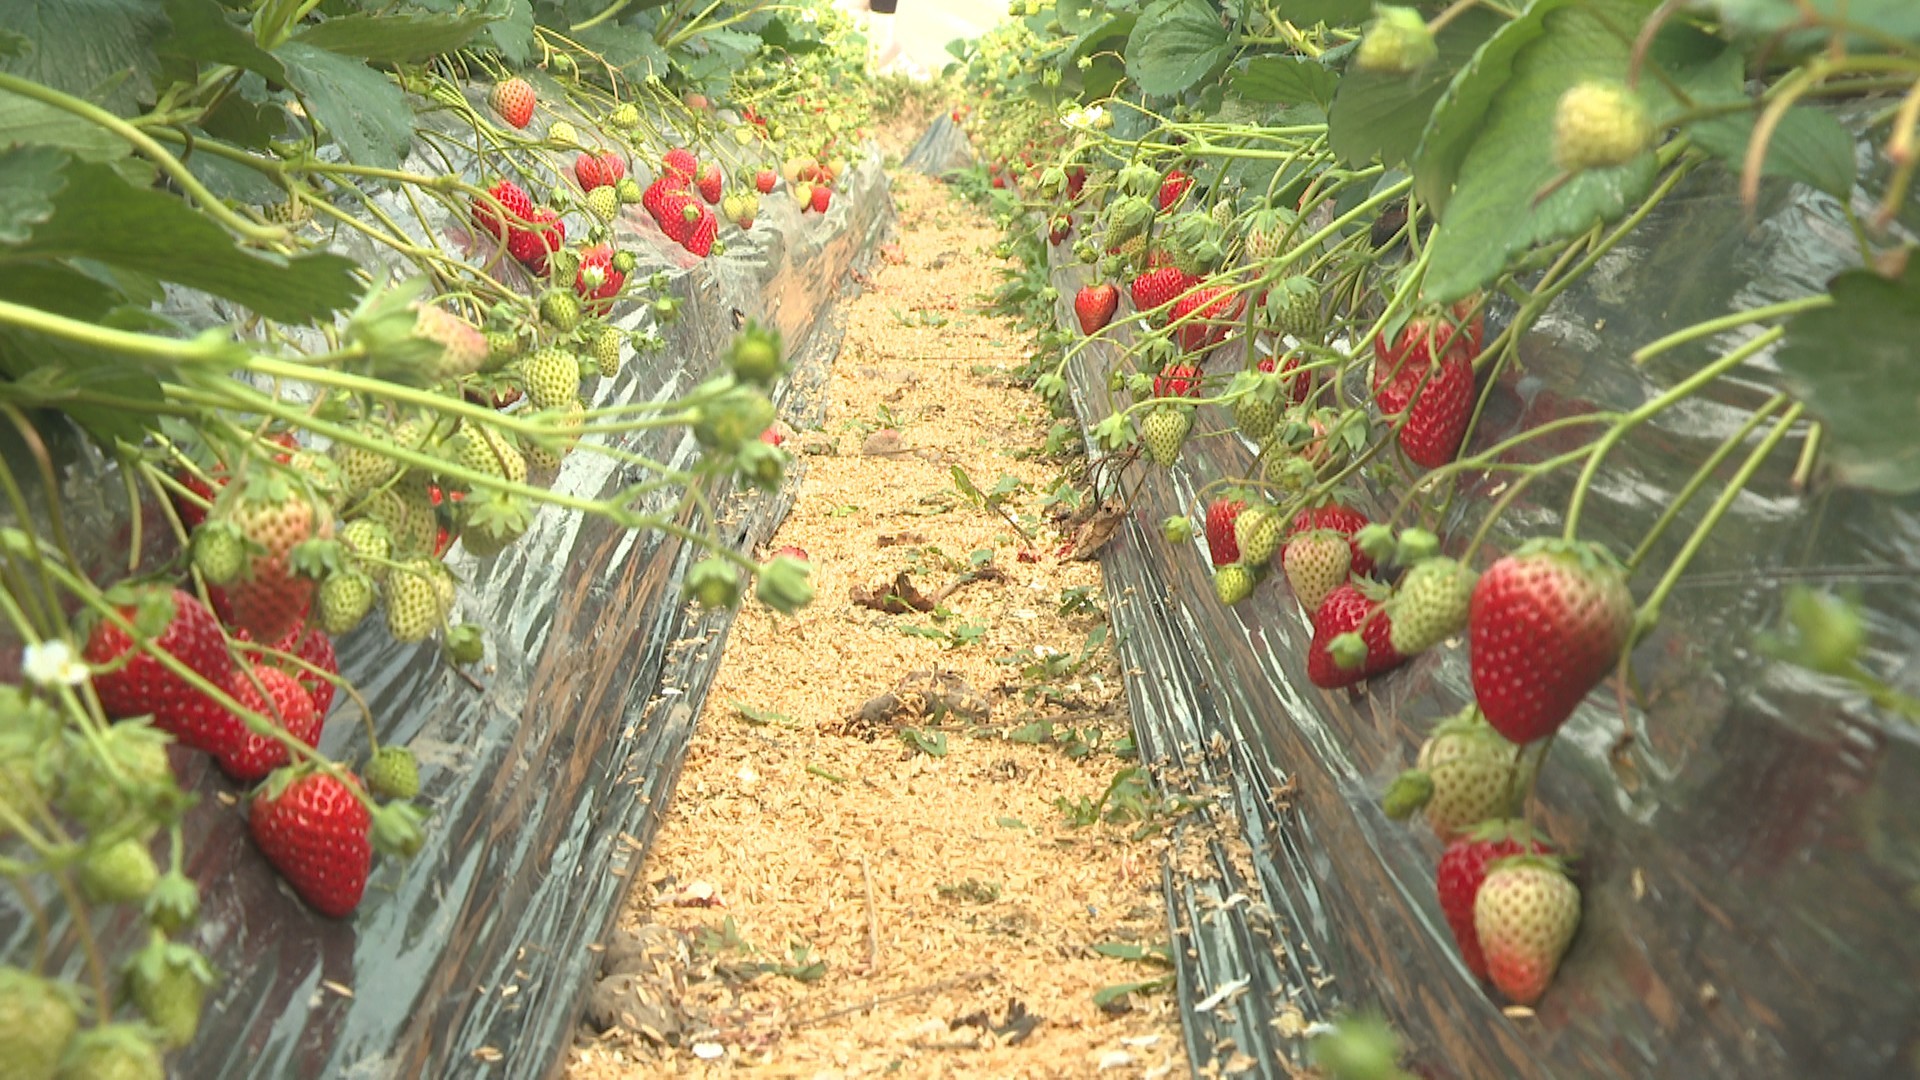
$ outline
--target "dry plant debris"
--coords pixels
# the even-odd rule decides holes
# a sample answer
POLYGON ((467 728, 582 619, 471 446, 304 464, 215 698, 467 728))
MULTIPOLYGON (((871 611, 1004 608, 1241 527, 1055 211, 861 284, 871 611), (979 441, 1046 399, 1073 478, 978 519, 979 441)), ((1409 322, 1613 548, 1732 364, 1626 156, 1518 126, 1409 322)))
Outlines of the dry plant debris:
POLYGON ((1135 767, 1120 674, 1107 641, 1097 562, 1064 559, 1053 494, 1064 466, 1039 454, 1052 421, 1040 402, 1004 377, 1023 361, 1021 332, 979 312, 975 299, 992 285, 992 228, 936 183, 904 175, 894 181, 902 225, 898 255, 876 267, 870 289, 850 305, 823 430, 802 435, 811 451, 796 507, 769 547, 799 546, 813 561, 818 600, 794 620, 749 607, 735 624, 670 810, 602 960, 607 973, 567 1067, 570 1080, 669 1075, 1024 1077, 1188 1075, 1171 982, 1159 872, 1176 822, 1135 767), (888 583, 917 580, 941 590, 883 603, 888 583))

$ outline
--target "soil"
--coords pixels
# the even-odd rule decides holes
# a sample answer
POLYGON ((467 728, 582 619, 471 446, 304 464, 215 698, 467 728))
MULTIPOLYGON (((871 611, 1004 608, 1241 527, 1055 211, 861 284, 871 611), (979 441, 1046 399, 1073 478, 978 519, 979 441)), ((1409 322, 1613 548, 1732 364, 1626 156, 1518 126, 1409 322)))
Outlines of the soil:
POLYGON ((1133 769, 1129 718, 1106 630, 1098 562, 1065 558, 1055 491, 1073 492, 1074 461, 1042 453, 1053 418, 1008 375, 1027 355, 1023 332, 982 312, 980 297, 997 283, 993 225, 932 180, 900 174, 893 183, 902 232, 851 305, 824 426, 789 439, 806 465, 794 511, 769 546, 803 548, 812 563, 817 599, 793 619, 749 604, 735 623, 673 801, 602 959, 607 972, 566 1068, 571 1080, 667 1075, 1026 1077, 1187 1075, 1171 984, 1160 876, 1168 821, 1133 769), (982 494, 1010 488, 994 512, 963 492, 956 469, 982 494))

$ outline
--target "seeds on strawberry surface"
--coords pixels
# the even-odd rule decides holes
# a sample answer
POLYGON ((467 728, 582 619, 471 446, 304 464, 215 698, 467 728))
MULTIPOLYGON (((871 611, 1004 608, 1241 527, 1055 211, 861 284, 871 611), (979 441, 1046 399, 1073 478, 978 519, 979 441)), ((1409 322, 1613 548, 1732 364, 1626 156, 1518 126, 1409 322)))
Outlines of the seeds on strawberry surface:
POLYGON ((1492 564, 1473 589, 1469 617, 1470 664, 1475 695, 1489 722, 1512 742, 1527 743, 1556 731, 1617 661, 1632 628, 1634 609, 1624 570, 1603 547, 1586 543, 1549 540, 1533 542, 1492 564))
POLYGON ((371 866, 371 815, 352 789, 329 773, 292 767, 275 772, 256 793, 250 806, 249 827, 254 842, 303 900, 323 915, 342 919, 353 912, 362 898, 371 866))
POLYGON ((534 90, 525 80, 515 77, 496 83, 489 93, 488 101, 491 108, 510 126, 517 129, 524 129, 531 120, 536 106, 536 96, 534 90))
POLYGON ((1531 1006, 1545 994, 1580 922, 1580 892, 1556 861, 1544 856, 1520 855, 1494 860, 1474 900, 1474 927, 1485 958, 1489 978, 1512 1002, 1531 1006))

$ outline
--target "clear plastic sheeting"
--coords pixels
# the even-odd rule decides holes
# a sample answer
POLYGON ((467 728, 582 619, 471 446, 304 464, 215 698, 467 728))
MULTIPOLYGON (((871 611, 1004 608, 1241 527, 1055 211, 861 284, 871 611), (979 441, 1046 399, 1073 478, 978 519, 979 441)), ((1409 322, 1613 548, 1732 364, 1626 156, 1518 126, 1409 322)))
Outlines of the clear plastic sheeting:
MULTIPOLYGON (((175 758, 200 800, 187 819, 188 872, 201 886, 204 916, 192 940, 220 970, 195 1042, 172 1060, 177 1077, 544 1077, 561 1067, 599 958, 592 947, 611 926, 671 794, 731 617, 687 608, 679 588, 691 551, 680 541, 546 508, 525 537, 488 562, 454 549, 447 561, 463 583, 455 617, 486 627, 487 662, 468 676, 449 666, 435 645, 397 646, 375 619, 338 641, 341 670, 363 693, 382 741, 412 746, 421 762, 428 844, 412 861, 379 858, 364 901, 350 920, 326 920, 302 906, 250 844, 233 788, 198 755, 175 758)), ((825 372, 841 338, 833 307, 891 223, 891 201, 874 151, 841 180, 829 213, 803 215, 784 189, 763 200, 759 222, 745 237, 728 230, 726 254, 698 261, 664 238, 638 207, 624 207, 615 242, 640 257, 636 278, 664 268, 683 304, 664 351, 627 362, 617 380, 600 380, 593 403, 678 396, 720 370, 738 324, 749 316, 780 329, 795 370, 777 396, 784 419, 816 422, 825 372)), ((102 537, 101 578, 124 566, 129 531, 119 483, 91 452, 77 447, 68 487, 85 498, 86 535, 102 537)), ((765 541, 791 504, 799 462, 780 493, 712 492, 729 539, 748 551, 765 541)), ((630 482, 609 459, 580 451, 568 459, 555 489, 599 499, 630 482)), ((698 453, 690 435, 664 429, 623 435, 623 448, 682 467, 698 453)), ((342 700, 321 746, 334 758, 359 763, 368 754, 363 725, 342 700)), ((33 947, 29 919, 0 899, 0 957, 33 947)), ((224 319, 201 297, 175 294, 174 313, 224 319)), ((635 330, 652 318, 645 302, 627 301, 616 321, 635 330)), ((130 919, 105 931, 112 951, 140 928, 130 919)), ((371 265, 385 262, 378 251, 342 247, 371 265)), ((436 221, 450 237, 466 224, 436 221)))
POLYGON ((946 113, 938 116, 903 159, 903 166, 934 178, 941 178, 950 173, 971 168, 976 160, 972 147, 964 128, 946 113))
MULTIPOLYGON (((1433 891, 1440 846, 1425 825, 1387 820, 1377 799, 1435 723, 1471 699, 1465 647, 1444 648, 1350 691, 1318 691, 1304 676, 1309 623, 1277 576, 1231 610, 1215 601, 1203 544, 1174 550, 1156 528, 1165 515, 1203 513, 1195 492, 1216 477, 1246 474, 1252 455, 1237 437, 1193 437, 1176 469, 1147 468, 1129 521, 1101 556, 1143 760, 1222 784, 1228 793, 1202 813, 1252 848, 1252 881, 1213 839, 1207 873, 1166 876, 1189 1047, 1196 1068, 1239 1062, 1251 1076, 1282 1077, 1306 1058, 1305 1025, 1349 1008, 1378 1008, 1403 1034, 1424 1077, 1889 1076, 1920 1072, 1920 942, 1912 932, 1920 890, 1920 732, 1874 709, 1857 689, 1764 656, 1753 636, 1776 621, 1785 583, 1856 583, 1874 639, 1870 666, 1914 694, 1920 678, 1920 503, 1841 490, 1792 491, 1793 451, 1776 452, 1733 506, 1632 658, 1642 698, 1623 715, 1609 688, 1595 693, 1561 733, 1538 784, 1534 820, 1575 857, 1584 921, 1551 989, 1535 1011, 1512 1014, 1460 964, 1433 891)), ((1830 200, 1773 189, 1752 223, 1721 176, 1685 186, 1589 277, 1562 296, 1522 343, 1522 365, 1494 387, 1474 442, 1479 449, 1561 415, 1635 407, 1735 341, 1633 367, 1626 354, 1678 326, 1820 289, 1854 257, 1844 217, 1830 200)), ((1582 535, 1631 552, 1695 469, 1774 387, 1766 356, 1637 431, 1611 454, 1582 516, 1582 535)), ((1559 527, 1573 472, 1536 482, 1496 527, 1494 550, 1559 527)), ((1093 345, 1070 368, 1075 406, 1089 426, 1128 402, 1105 388, 1114 349, 1093 345)), ((1717 482, 1682 511, 1633 583, 1643 598, 1714 498, 1717 482)), ((1457 553, 1501 480, 1470 482, 1442 534, 1457 553)), ((1063 326, 1085 268, 1056 267, 1063 326)), ((1208 371, 1236 370, 1245 346, 1226 345, 1207 361, 1208 371)), ((1194 423, 1198 433, 1231 428, 1230 414, 1208 406, 1194 423)), ((1534 446, 1532 461, 1571 448, 1534 446)))

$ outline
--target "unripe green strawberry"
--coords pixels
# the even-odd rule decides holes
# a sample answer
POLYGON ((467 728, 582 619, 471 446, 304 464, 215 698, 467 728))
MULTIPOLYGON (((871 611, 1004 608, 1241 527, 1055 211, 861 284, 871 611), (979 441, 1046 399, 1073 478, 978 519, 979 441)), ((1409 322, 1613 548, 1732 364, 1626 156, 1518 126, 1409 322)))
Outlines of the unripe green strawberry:
POLYGON ((683 593, 707 608, 714 609, 731 607, 738 602, 740 595, 739 572, 733 565, 714 555, 699 561, 689 568, 683 583, 683 593))
POLYGON ((1354 53, 1353 63, 1358 70, 1386 74, 1410 74, 1423 68, 1438 58, 1438 47, 1421 13, 1410 7, 1379 5, 1376 9, 1376 18, 1366 29, 1354 53))
POLYGON ((745 203, 745 193, 741 191, 731 191, 724 196, 721 202, 721 215, 729 221, 738 221, 746 214, 745 203))
POLYGON ((365 771, 364 778, 370 791, 383 798, 396 799, 411 799, 419 795, 420 785, 417 763, 414 754, 406 746, 382 746, 372 758, 365 771))
POLYGON ((637 258, 631 251, 622 250, 614 253, 611 258, 611 267, 623 275, 632 273, 637 265, 637 258))
POLYGON ((318 623, 329 635, 343 635, 358 625, 371 610, 376 596, 374 578, 357 570, 348 570, 330 575, 321 585, 316 598, 318 623))
POLYGON ((58 1073, 59 1080, 165 1080, 165 1069, 162 1049, 142 1025, 115 1023, 83 1031, 72 1040, 58 1073))
POLYGON ((298 226, 311 219, 313 212, 311 206, 303 199, 291 198, 287 200, 266 204, 265 215, 270 222, 285 226, 298 226))
POLYGON ((434 579, 438 574, 438 561, 424 556, 407 560, 390 571, 384 585, 384 599, 388 630, 395 641, 405 644, 425 640, 441 624, 439 592, 434 579))
POLYGON ((1520 855, 1493 862, 1474 900, 1474 927, 1487 963, 1488 976, 1498 988, 1517 1004, 1532 1006, 1543 996, 1579 925, 1581 894, 1555 859, 1534 855, 1520 855))
POLYGON ((145 841, 129 838, 90 851, 79 863, 77 876, 82 892, 91 902, 99 904, 129 902, 145 897, 158 881, 159 872, 145 841))
POLYGON ((754 440, 771 425, 776 415, 772 403, 762 391, 749 385, 736 384, 700 407, 692 424, 693 434, 702 446, 724 453, 732 453, 749 440, 754 440))
POLYGON ((598 373, 601 377, 611 379, 619 374, 621 363, 621 347, 625 339, 624 333, 616 327, 606 326, 596 332, 590 342, 591 351, 596 363, 598 373))
POLYGON ((610 112, 607 119, 609 124, 616 129, 625 130, 631 129, 638 125, 641 117, 637 108, 633 103, 623 103, 610 112))
POLYGON ((1531 784, 1532 770, 1525 765, 1519 748, 1505 739, 1488 724, 1475 705, 1470 704, 1434 729, 1422 746, 1415 765, 1431 781, 1431 792, 1423 807, 1427 821, 1444 843, 1483 822, 1513 816, 1531 784))
POLYGON ((1141 422, 1141 442, 1150 460, 1162 466, 1171 467, 1178 459, 1180 450, 1191 427, 1191 420, 1185 411, 1174 405, 1162 405, 1152 410, 1141 422))
POLYGON ((730 369, 736 378, 744 382, 771 385, 786 371, 782 356, 781 336, 777 330, 765 328, 754 322, 749 322, 741 331, 730 347, 727 358, 730 369))
POLYGON ((1213 582, 1217 598, 1224 605, 1230 606, 1248 597, 1253 592, 1256 576, 1254 570, 1241 561, 1225 564, 1214 569, 1213 582))
POLYGON ((1319 290, 1309 278, 1295 275, 1278 283, 1268 294, 1265 311, 1278 331, 1302 340, 1317 340, 1320 332, 1320 301, 1319 290))
POLYGON ((1645 102, 1634 91, 1615 81, 1587 80, 1570 87, 1559 99, 1554 118, 1553 158, 1558 167, 1569 173, 1625 165, 1651 149, 1655 133, 1645 102))
POLYGON ((524 348, 523 340, 517 332, 507 331, 491 331, 485 334, 488 346, 488 358, 484 369, 491 371, 499 369, 520 356, 524 348))
POLYGON ((206 522, 194 532, 192 539, 192 558, 194 567, 210 585, 226 585, 238 577, 247 564, 247 553, 244 541, 231 522, 206 522))
POLYGON ((340 472, 342 486, 350 498, 357 498, 381 486, 393 477, 399 466, 392 458, 381 452, 380 447, 389 443, 386 437, 376 428, 370 426, 359 429, 358 434, 370 439, 371 446, 358 446, 343 441, 335 443, 329 451, 340 472))
POLYGON ((1153 206, 1146 199, 1134 196, 1124 196, 1110 205, 1106 213, 1107 227, 1105 241, 1109 248, 1121 247, 1131 240, 1143 237, 1146 228, 1154 215, 1153 206))
POLYGON ((528 473, 524 457, 508 436, 493 429, 463 421, 456 439, 458 463, 467 470, 484 475, 502 478, 515 483, 524 482, 528 473))
POLYGON ((540 312, 543 322, 564 334, 578 328, 582 313, 578 297, 572 290, 554 289, 542 296, 540 303, 540 312))
POLYGON ((206 959, 196 950, 184 944, 172 942, 156 932, 148 945, 133 957, 128 966, 126 981, 129 997, 169 1047, 183 1047, 191 1043, 197 1030, 207 989, 213 984, 214 974, 206 959))
POLYGON ((1234 405, 1235 423, 1241 434, 1251 440, 1258 442, 1266 438, 1273 430, 1280 416, 1276 406, 1277 390, 1267 386, 1257 386, 1237 398, 1234 405))
POLYGON ((1265 567, 1279 548, 1283 531, 1283 523, 1277 510, 1268 504, 1256 502, 1245 507, 1234 520, 1234 534, 1241 561, 1253 567, 1265 567))
POLYGON ((340 538, 343 545, 354 558, 355 567, 377 581, 385 575, 384 561, 392 556, 392 539, 387 527, 379 522, 366 518, 359 518, 350 521, 343 527, 340 538))
POLYGON ((553 345, 539 350, 521 362, 521 375, 528 397, 537 409, 558 409, 567 407, 578 400, 580 385, 579 363, 573 354, 553 345))
POLYGON ((1289 246, 1283 242, 1297 222, 1297 215, 1283 207, 1268 206, 1257 210, 1250 219, 1244 247, 1248 261, 1256 265, 1267 262, 1285 253, 1289 246))
POLYGON ((615 183, 614 188, 618 202, 623 205, 641 204, 644 200, 644 190, 637 180, 631 177, 624 177, 615 183))
POLYGON ((1450 558, 1431 558, 1415 564, 1402 579, 1388 607, 1393 629, 1391 640, 1396 651, 1405 656, 1416 655, 1463 631, 1467 625, 1473 587, 1478 575, 1450 558))
POLYGON ((463 503, 462 542, 469 554, 482 558, 491 558, 519 539, 532 525, 538 507, 524 497, 516 494, 495 491, 476 495, 463 503))
POLYGON ((69 985, 42 978, 16 967, 0 966, 0 1060, 5 1062, 8 1077, 18 1080, 56 1080, 61 1060, 79 1029, 78 999, 69 985))
MULTIPOLYGON (((127 819, 138 814, 144 821, 143 837, 179 804, 181 796, 166 753, 170 740, 167 733, 145 722, 118 722, 85 740, 70 732, 71 751, 62 756, 53 798, 55 807, 91 833, 128 825, 127 819)), ((36 710, 30 709, 20 720, 30 733, 58 739, 35 721, 36 710)))
POLYGON ((569 147, 578 144, 578 135, 574 125, 565 120, 556 120, 548 128, 547 136, 549 141, 569 147))
POLYGON ((1216 227, 1221 230, 1227 229, 1231 224, 1235 216, 1233 204, 1231 198, 1225 198, 1211 206, 1210 214, 1211 219, 1216 227))
POLYGON ((1352 556, 1350 543, 1345 535, 1330 529, 1313 529, 1289 537, 1281 558, 1283 570, 1296 597, 1309 613, 1316 612, 1329 594, 1349 580, 1352 556))

